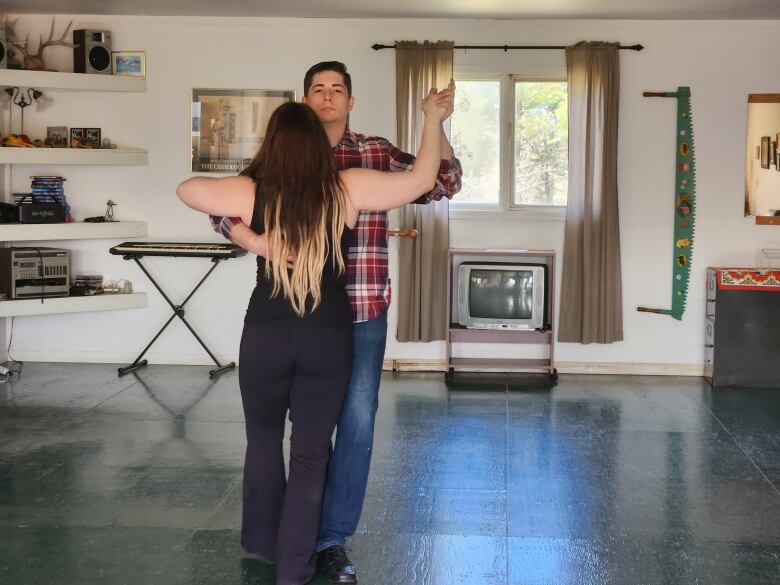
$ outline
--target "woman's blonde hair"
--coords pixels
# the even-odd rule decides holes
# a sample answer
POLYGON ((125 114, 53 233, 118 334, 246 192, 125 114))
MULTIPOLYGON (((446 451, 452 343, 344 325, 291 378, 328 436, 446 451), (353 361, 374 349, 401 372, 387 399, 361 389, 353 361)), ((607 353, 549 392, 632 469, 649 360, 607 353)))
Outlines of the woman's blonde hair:
POLYGON ((341 245, 345 216, 345 198, 332 150, 321 122, 314 111, 303 103, 289 102, 278 107, 271 116, 263 143, 258 153, 247 168, 241 173, 254 179, 256 183, 256 203, 263 211, 263 220, 270 254, 265 264, 265 276, 273 282, 273 297, 281 292, 288 299, 297 315, 304 316, 307 311, 307 298, 312 297, 309 310, 313 311, 321 303, 321 281, 326 260, 332 249, 333 270, 341 275, 345 266, 341 245), (287 270, 287 257, 295 257, 292 271, 287 270))

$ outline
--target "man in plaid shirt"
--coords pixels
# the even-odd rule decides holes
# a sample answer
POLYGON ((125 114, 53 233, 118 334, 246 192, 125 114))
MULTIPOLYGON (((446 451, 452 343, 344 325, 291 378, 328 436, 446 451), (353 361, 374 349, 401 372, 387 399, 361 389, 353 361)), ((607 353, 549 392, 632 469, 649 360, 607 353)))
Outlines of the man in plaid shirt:
MULTIPOLYGON (((338 423, 335 447, 330 460, 317 546, 319 570, 331 581, 338 583, 357 583, 356 573, 345 549, 346 540, 354 534, 359 521, 366 489, 373 443, 374 425, 387 333, 387 314, 391 293, 388 277, 387 212, 364 212, 360 213, 349 248, 346 265, 347 289, 353 314, 354 351, 351 378, 338 423)), ((355 103, 351 92, 351 78, 341 62, 321 62, 309 69, 304 78, 304 102, 314 109, 323 123, 339 169, 360 167, 384 171, 407 171, 414 163, 415 157, 398 149, 385 139, 354 133, 347 127, 348 115, 355 103)), ((442 128, 442 159, 436 186, 414 203, 423 203, 452 196, 460 190, 462 171, 442 128)), ((265 237, 259 236, 237 218, 211 217, 213 228, 247 250, 265 256, 268 252, 265 237)), ((454 102, 454 83, 440 94, 451 115, 454 102)))

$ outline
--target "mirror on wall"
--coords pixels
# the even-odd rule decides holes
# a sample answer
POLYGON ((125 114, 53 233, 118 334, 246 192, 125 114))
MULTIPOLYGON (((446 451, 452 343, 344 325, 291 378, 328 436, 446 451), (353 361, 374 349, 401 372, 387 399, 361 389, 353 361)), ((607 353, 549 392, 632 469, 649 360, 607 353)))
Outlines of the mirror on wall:
POLYGON ((780 151, 777 146, 780 139, 780 94, 749 94, 748 101, 747 139, 745 181, 745 216, 754 216, 757 224, 770 225, 780 225, 780 151))

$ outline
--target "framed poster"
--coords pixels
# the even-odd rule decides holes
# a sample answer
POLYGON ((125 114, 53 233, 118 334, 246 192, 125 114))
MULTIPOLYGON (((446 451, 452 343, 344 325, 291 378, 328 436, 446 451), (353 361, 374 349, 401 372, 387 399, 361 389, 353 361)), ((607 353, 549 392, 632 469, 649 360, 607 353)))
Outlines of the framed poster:
POLYGON ((295 92, 290 90, 211 89, 194 88, 192 92, 191 107, 191 172, 205 172, 231 174, 240 172, 250 163, 262 143, 271 114, 281 104, 295 100, 295 92))

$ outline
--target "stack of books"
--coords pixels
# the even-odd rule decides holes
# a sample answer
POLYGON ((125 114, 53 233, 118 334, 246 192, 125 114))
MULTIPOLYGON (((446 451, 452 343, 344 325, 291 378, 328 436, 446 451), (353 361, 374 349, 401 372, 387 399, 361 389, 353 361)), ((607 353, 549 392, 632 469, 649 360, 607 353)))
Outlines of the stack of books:
POLYGON ((60 176, 33 176, 31 187, 32 193, 28 194, 22 193, 14 193, 14 201, 17 205, 21 203, 23 199, 27 202, 31 202, 33 200, 37 203, 56 203, 62 206, 64 210, 65 222, 73 222, 69 205, 65 197, 63 183, 66 179, 60 176), (32 194, 32 198, 28 197, 32 194))

